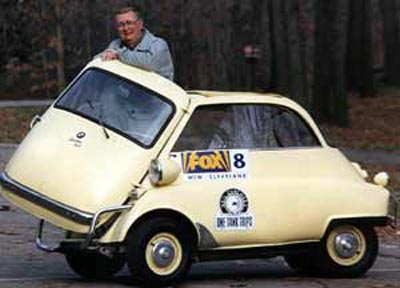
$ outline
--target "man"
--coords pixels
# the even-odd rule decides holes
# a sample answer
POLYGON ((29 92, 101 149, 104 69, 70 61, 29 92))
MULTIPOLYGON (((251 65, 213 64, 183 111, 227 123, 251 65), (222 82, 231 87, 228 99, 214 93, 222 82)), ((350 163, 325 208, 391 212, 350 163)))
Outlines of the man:
POLYGON ((135 6, 124 8, 117 12, 115 18, 119 39, 116 39, 110 43, 109 47, 103 52, 101 57, 103 61, 119 59, 121 62, 156 72, 168 79, 173 80, 173 65, 170 52, 167 44, 165 40, 155 36, 146 29, 145 29, 140 9, 135 6))

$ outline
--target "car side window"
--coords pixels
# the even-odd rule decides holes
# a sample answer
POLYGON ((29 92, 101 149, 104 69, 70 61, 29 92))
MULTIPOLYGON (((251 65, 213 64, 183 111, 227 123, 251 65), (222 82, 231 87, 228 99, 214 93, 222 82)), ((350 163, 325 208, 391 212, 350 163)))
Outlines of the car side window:
POLYGON ((222 104, 218 105, 200 106, 195 110, 179 138, 175 144, 173 151, 203 150, 212 149, 273 149, 285 147, 300 147, 321 146, 311 129, 300 116, 296 113, 284 107, 275 105, 255 104, 222 104))

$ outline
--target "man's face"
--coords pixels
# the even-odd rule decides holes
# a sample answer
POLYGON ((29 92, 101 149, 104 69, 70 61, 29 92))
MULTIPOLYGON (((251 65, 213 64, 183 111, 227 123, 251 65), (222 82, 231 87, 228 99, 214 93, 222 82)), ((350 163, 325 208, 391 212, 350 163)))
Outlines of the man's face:
POLYGON ((143 21, 137 18, 137 16, 134 12, 130 11, 128 12, 116 15, 116 23, 119 36, 121 40, 125 45, 132 46, 137 44, 140 40, 142 36, 143 21))

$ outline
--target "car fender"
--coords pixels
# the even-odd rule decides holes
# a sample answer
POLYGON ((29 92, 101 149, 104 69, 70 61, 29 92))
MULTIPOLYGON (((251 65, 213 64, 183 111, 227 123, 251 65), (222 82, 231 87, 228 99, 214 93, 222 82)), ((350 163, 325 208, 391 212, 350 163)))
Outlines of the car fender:
POLYGON ((136 224, 147 217, 158 216, 162 215, 163 216, 178 217, 188 223, 196 234, 197 240, 200 240, 200 234, 193 218, 187 211, 189 211, 176 199, 172 198, 172 195, 166 191, 158 191, 161 190, 167 190, 163 188, 155 189, 147 191, 141 198, 134 203, 133 208, 121 214, 109 230, 101 237, 100 242, 103 243, 110 243, 123 242, 125 239, 130 229, 136 224))

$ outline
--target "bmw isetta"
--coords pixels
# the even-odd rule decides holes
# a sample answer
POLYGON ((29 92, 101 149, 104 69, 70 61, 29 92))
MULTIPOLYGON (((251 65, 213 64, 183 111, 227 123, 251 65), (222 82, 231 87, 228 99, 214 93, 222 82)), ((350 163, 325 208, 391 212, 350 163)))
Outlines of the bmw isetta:
POLYGON ((363 274, 373 265, 378 253, 378 239, 374 227, 388 225, 389 192, 384 187, 388 180, 385 174, 378 174, 372 184, 366 181, 366 173, 358 164, 349 162, 338 149, 329 146, 317 126, 306 111, 296 103, 282 96, 270 94, 206 91, 185 91, 175 84, 154 73, 113 61, 93 60, 75 79, 41 117, 33 118, 32 128, 15 153, 0 177, 2 195, 17 206, 39 218, 37 245, 42 251, 63 253, 70 267, 84 278, 108 277, 118 272, 126 263, 133 276, 143 283, 162 285, 183 279, 191 264, 199 261, 284 256, 289 266, 301 273, 339 277, 355 277, 363 274), (55 246, 47 245, 42 232, 45 221, 66 231, 65 238, 55 246))

